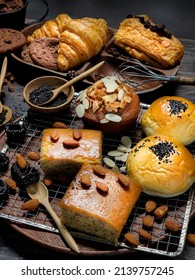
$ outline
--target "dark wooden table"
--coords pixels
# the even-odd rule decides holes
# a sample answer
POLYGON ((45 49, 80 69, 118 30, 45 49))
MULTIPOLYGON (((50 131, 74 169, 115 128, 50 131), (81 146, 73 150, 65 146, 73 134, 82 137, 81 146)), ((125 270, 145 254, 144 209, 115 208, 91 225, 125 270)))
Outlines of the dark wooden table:
MULTIPOLYGON (((193 19, 195 8, 195 2, 191 1, 171 1, 167 4, 161 1, 117 1, 105 1, 101 0, 85 1, 57 1, 48 0, 50 11, 47 18, 53 18, 58 14, 64 12, 68 13, 73 17, 91 16, 96 17, 102 17, 108 20, 110 27, 117 27, 118 23, 128 14, 139 14, 147 13, 157 22, 166 24, 172 32, 180 38, 185 47, 185 54, 180 66, 178 74, 189 76, 195 76, 195 22, 193 19)), ((74 257, 73 255, 67 254, 46 248, 30 240, 13 229, 7 221, 0 219, 0 260, 37 259, 49 259, 87 259, 87 257, 79 256, 74 257)), ((31 78, 28 72, 24 73, 22 68, 9 58, 9 69, 18 77, 17 86, 14 92, 9 92, 5 86, 4 90, 5 92, 4 103, 8 105, 13 109, 15 118, 23 114, 28 108, 22 98, 22 90, 27 81, 31 78)), ((149 104, 157 98, 164 95, 176 95, 184 97, 195 103, 195 86, 174 85, 169 83, 155 91, 140 95, 141 102, 149 104)), ((155 256, 151 254, 136 251, 120 256, 111 256, 110 259, 116 259, 120 258, 129 259, 170 259, 167 257, 159 256, 155 256)), ((186 244, 183 253, 173 259, 183 259, 189 260, 195 259, 195 248, 186 244)), ((195 233, 195 217, 192 217, 189 225, 188 232, 195 233)), ((32 8, 28 13, 28 18, 35 18, 35 12, 32 8)), ((104 256, 94 256, 95 259, 99 258, 104 260, 104 256)))

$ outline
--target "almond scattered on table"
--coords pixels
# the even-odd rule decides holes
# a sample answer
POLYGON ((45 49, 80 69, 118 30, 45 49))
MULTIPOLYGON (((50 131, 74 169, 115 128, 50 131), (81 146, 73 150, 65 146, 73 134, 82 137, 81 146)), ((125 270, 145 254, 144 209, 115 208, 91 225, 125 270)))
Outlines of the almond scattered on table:
POLYGON ((195 234, 191 233, 189 233, 188 232, 187 237, 186 239, 189 244, 194 246, 195 244, 195 234))
POLYGON ((125 239, 130 243, 130 245, 134 246, 132 247, 136 247, 140 244, 139 243, 135 235, 135 234, 128 232, 124 234, 125 239))
POLYGON ((43 183, 48 187, 51 187, 49 186, 53 185, 53 177, 46 177, 43 179, 43 183))
POLYGON ((142 221, 144 226, 148 227, 152 227, 154 223, 154 217, 150 215, 145 215, 147 216, 144 216, 142 221))
POLYGON ((38 152, 32 151, 30 152, 29 152, 27 156, 28 156, 28 158, 34 161, 36 161, 40 159, 40 156, 38 152))
POLYGON ((17 153, 16 156, 16 160, 20 169, 25 169, 27 166, 27 161, 26 160, 21 154, 17 153))
POLYGON ((167 219, 165 222, 165 227, 170 230, 175 232, 179 230, 180 230, 180 226, 176 221, 171 219, 167 219))
POLYGON ((160 206, 154 210, 154 214, 157 218, 161 219, 162 218, 167 214, 168 210, 168 206, 167 205, 163 205, 161 206, 160 206))
POLYGON ((21 206, 21 210, 28 210, 30 211, 37 210, 40 204, 38 200, 39 199, 32 199, 25 201, 21 206))
POLYGON ((139 235, 143 238, 151 241, 152 239, 152 235, 147 231, 143 229, 139 229, 141 230, 138 230, 139 235))
POLYGON ((6 178, 5 181, 10 189, 15 190, 17 186, 16 182, 12 179, 10 178, 6 178))
POLYGON ((157 205, 157 203, 155 201, 151 200, 150 200, 146 202, 145 207, 146 211, 150 213, 151 212, 152 212, 156 209, 157 205))
POLYGON ((52 126, 54 128, 68 128, 67 125, 62 122, 54 122, 52 126))

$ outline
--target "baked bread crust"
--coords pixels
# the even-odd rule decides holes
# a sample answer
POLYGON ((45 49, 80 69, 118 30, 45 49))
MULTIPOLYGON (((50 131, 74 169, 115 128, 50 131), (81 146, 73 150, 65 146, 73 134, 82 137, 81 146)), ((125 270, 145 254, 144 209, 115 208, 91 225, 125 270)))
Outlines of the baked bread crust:
POLYGON ((86 90, 86 97, 89 101, 90 107, 86 109, 83 117, 83 121, 86 127, 95 127, 103 132, 104 135, 113 135, 126 133, 135 124, 140 111, 140 101, 138 96, 132 88, 125 84, 120 82, 118 79, 111 76, 106 77, 106 79, 110 79, 112 84, 112 80, 118 84, 117 88, 111 92, 108 92, 104 85, 104 79, 98 81, 91 86, 86 90), (118 122, 111 121, 102 123, 102 120, 104 120, 106 115, 110 113, 118 116, 122 119, 118 122), (122 91, 123 93, 123 97, 120 97, 122 91), (113 96, 116 95, 116 98, 113 96))
POLYGON ((60 202, 61 214, 61 219, 65 224, 65 225, 73 228, 102 238, 117 245, 120 234, 130 214, 138 199, 141 192, 141 188, 139 184, 133 180, 130 181, 130 185, 124 188, 118 180, 118 173, 113 172, 112 170, 106 169, 106 173, 105 177, 101 177, 95 174, 91 165, 83 165, 83 166, 70 185, 63 198, 60 202), (83 174, 89 176, 91 183, 90 188, 84 188, 81 183, 83 174), (104 193, 97 190, 96 182, 102 182, 108 186, 108 192, 104 193))
POLYGON ((153 102, 143 116, 141 120, 141 125, 143 130, 147 136, 155 134, 162 134, 170 136, 179 141, 185 145, 190 144, 195 141, 195 104, 188 100, 184 98, 175 96, 165 96, 160 98, 159 98, 153 102))
POLYGON ((150 195, 165 197, 169 197, 176 196, 183 193, 189 189, 195 181, 195 161, 191 154, 185 146, 171 137, 163 135, 153 135, 145 138, 138 142, 133 148, 129 154, 126 163, 128 175, 137 180, 141 185, 144 192, 150 195))
POLYGON ((64 145, 64 141, 70 141, 74 140, 73 134, 75 129, 67 128, 69 129, 51 128, 47 128, 49 129, 44 129, 41 142, 40 159, 40 164, 42 169, 45 174, 50 175, 57 175, 61 174, 74 176, 79 170, 84 163, 95 164, 100 164, 102 159, 102 132, 95 130, 89 130, 85 129, 81 130, 82 135, 81 139, 78 140, 79 144, 77 147, 64 145), (58 137, 56 141, 51 138, 53 132, 57 133, 58 137))
POLYGON ((150 18, 146 15, 141 15, 124 19, 120 24, 118 29, 114 37, 116 45, 123 49, 131 56, 152 66, 161 68, 165 69, 168 68, 172 68, 178 64, 181 60, 184 54, 184 47, 182 43, 174 36, 168 32, 168 37, 167 32, 163 33, 159 33, 157 28, 154 28, 155 25, 150 18), (152 28, 148 28, 151 26, 152 28))

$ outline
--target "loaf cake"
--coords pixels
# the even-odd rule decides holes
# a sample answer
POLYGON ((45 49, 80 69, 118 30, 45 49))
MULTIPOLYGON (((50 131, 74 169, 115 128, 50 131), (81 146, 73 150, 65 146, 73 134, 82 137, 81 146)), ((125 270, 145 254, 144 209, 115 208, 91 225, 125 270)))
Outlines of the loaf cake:
POLYGON ((188 145, 195 141, 195 104, 188 100, 182 97, 176 96, 164 96, 157 99, 152 103, 148 109, 144 114, 141 120, 141 125, 143 130, 147 136, 157 134, 161 134, 168 135, 179 141, 184 145, 188 145))
POLYGON ((106 76, 96 82, 85 90, 78 99, 78 104, 84 108, 83 113, 84 114, 79 116, 82 117, 84 124, 88 127, 95 127, 100 130, 106 135, 113 135, 122 134, 128 132, 136 122, 138 116, 140 111, 140 101, 138 96, 135 91, 131 87, 126 84, 121 82, 117 77, 113 76, 106 76))
POLYGON ((135 179, 141 184, 143 192, 144 192, 150 195, 164 197, 173 197, 181 194, 187 191, 192 186, 195 181, 195 161, 192 156, 192 155, 184 145, 169 136, 163 135, 153 135, 146 137, 137 143, 132 149, 129 154, 126 162, 128 175, 135 179))
POLYGON ((40 159, 40 164, 42 169, 45 174, 50 175, 57 175, 61 174, 66 175, 70 175, 74 176, 79 170, 84 163, 95 164, 100 164, 102 159, 102 133, 96 130, 78 129, 73 129, 69 128, 65 129, 61 128, 47 128, 49 129, 44 129, 41 142, 40 159))
POLYGON ((60 203, 61 213, 61 221, 67 226, 103 239, 111 243, 118 244, 118 239, 123 228, 129 216, 139 197, 141 190, 141 188, 139 184, 125 175, 113 172, 111 169, 107 169, 100 165, 88 165, 84 164, 70 185, 60 203))

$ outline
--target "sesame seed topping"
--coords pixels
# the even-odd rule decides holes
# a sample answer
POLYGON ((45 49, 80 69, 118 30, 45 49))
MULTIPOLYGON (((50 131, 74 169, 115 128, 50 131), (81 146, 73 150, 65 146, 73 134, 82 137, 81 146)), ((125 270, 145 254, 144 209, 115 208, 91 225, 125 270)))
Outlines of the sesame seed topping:
POLYGON ((186 111, 188 107, 188 105, 184 102, 180 100, 167 100, 169 103, 170 110, 170 114, 177 115, 178 115, 186 111))
POLYGON ((159 161, 163 161, 163 162, 167 163, 171 162, 168 158, 172 155, 176 153, 175 148, 173 145, 173 143, 166 140, 167 141, 162 141, 157 144, 150 147, 148 148, 158 157, 159 161))

